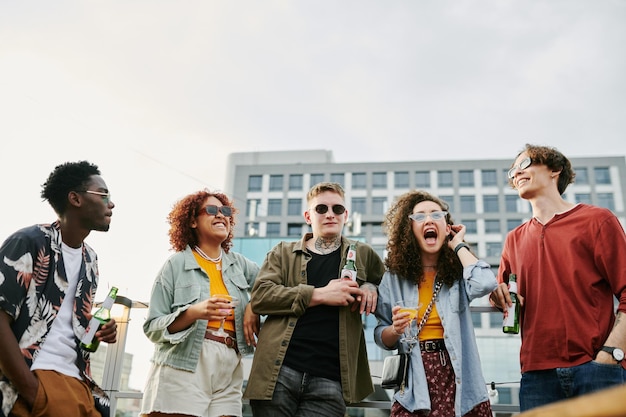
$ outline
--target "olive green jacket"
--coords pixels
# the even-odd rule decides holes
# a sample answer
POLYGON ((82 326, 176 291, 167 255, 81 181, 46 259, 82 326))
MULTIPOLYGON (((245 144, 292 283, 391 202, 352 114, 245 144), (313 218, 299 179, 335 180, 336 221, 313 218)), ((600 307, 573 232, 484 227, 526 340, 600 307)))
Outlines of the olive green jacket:
MULTIPOLYGON (((249 399, 270 400, 273 395, 278 375, 295 327, 300 316, 304 314, 312 298, 314 287, 307 284, 307 263, 312 257, 305 249, 306 241, 313 236, 309 232, 300 241, 279 243, 268 253, 255 282, 251 298, 251 306, 255 313, 267 316, 259 335, 258 343, 244 397, 249 399)), ((339 349, 341 382, 344 400, 348 403, 359 402, 373 391, 361 316, 358 311, 352 312, 349 307, 339 307, 339 349)), ((384 264, 376 252, 368 244, 357 242, 356 250, 357 282, 361 284, 368 282, 378 285, 384 272, 384 264)), ((341 265, 345 264, 346 257, 351 241, 342 236, 342 260, 341 265)), ((338 269, 337 277, 341 276, 338 269)))

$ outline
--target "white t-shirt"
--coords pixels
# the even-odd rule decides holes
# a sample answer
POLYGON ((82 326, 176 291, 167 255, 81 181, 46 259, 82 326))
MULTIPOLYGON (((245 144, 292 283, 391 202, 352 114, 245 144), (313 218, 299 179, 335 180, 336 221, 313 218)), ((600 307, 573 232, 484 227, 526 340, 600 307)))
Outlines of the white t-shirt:
POLYGON ((76 350, 76 342, 72 322, 75 297, 80 269, 82 261, 82 246, 78 248, 72 248, 62 243, 62 254, 68 282, 68 286, 65 292, 66 295, 48 334, 32 364, 31 370, 38 369, 53 370, 66 375, 81 379, 76 362, 77 357, 76 350))

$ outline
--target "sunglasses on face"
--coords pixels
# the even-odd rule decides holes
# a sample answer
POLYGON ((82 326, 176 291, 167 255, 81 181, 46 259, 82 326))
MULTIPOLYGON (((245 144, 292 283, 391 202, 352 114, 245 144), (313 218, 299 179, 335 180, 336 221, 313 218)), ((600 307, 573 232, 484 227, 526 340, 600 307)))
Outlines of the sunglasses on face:
POLYGON ((445 218, 448 213, 445 211, 434 211, 436 212, 426 213, 415 213, 408 216, 411 219, 417 223, 420 223, 425 221, 427 217, 430 217, 433 221, 437 221, 445 218))
POLYGON ((95 195, 101 196, 103 201, 107 206, 111 201, 111 194, 97 191, 89 190, 83 190, 85 191, 80 191, 78 192, 82 192, 95 195))
POLYGON ((532 159, 529 157, 527 157, 520 161, 519 165, 513 166, 508 172, 508 177, 509 179, 513 179, 515 175, 518 170, 523 170, 527 168, 532 164, 532 159))
POLYGON ((324 214, 328 212, 329 208, 331 208, 334 214, 338 215, 343 214, 346 210, 346 208, 342 205, 337 204, 330 207, 327 205, 323 204, 319 204, 314 207, 314 210, 319 214, 324 214))
POLYGON ((207 214, 215 216, 220 212, 223 215, 227 217, 231 217, 233 211, 232 207, 228 206, 227 206, 206 205, 208 206, 203 207, 207 214))

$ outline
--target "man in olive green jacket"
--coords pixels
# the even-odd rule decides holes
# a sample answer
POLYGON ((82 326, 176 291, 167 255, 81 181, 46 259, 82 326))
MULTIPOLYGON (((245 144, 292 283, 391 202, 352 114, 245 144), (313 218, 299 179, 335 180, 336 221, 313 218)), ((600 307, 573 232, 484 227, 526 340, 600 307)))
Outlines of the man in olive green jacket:
POLYGON ((321 183, 314 186, 307 195, 308 208, 303 217, 313 230, 297 242, 281 242, 268 253, 255 282, 251 300, 253 312, 267 316, 261 330, 244 398, 249 398, 254 417, 285 416, 344 416, 346 404, 360 401, 373 391, 361 318, 362 313, 370 314, 375 311, 377 300, 377 286, 384 272, 384 264, 374 250, 366 244, 348 240, 340 235, 348 215, 344 205, 344 191, 337 183, 321 183), (350 243, 356 244, 357 279, 353 280, 340 277, 341 266, 345 265, 350 243))

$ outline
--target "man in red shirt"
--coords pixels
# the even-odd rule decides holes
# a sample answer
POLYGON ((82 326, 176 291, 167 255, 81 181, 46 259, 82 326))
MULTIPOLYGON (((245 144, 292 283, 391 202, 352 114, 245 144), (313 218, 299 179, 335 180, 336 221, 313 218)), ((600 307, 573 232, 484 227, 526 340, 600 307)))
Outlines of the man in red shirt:
POLYGON ((517 274, 518 293, 522 307, 520 320, 522 341, 520 356, 522 376, 520 387, 520 407, 521 411, 626 382, 626 362, 623 358, 626 345, 626 236, 618 219, 610 210, 585 204, 574 204, 563 199, 562 195, 575 176, 569 160, 557 150, 549 147, 527 145, 518 156, 508 174, 511 186, 517 189, 520 197, 530 202, 533 217, 509 233, 506 238, 498 274, 499 285, 490 296, 492 303, 499 309, 511 304, 507 283, 510 273, 517 274), (617 315, 614 308, 614 294, 618 300, 617 315))

